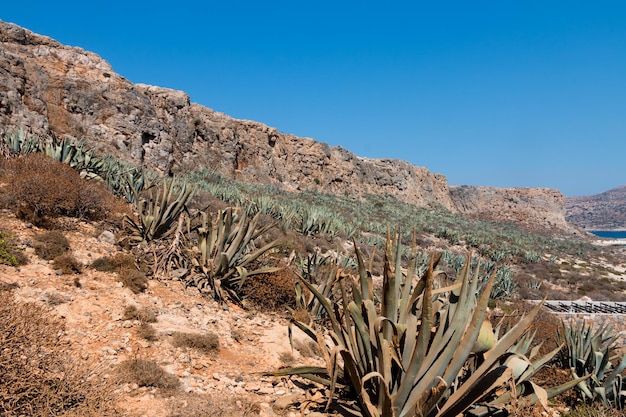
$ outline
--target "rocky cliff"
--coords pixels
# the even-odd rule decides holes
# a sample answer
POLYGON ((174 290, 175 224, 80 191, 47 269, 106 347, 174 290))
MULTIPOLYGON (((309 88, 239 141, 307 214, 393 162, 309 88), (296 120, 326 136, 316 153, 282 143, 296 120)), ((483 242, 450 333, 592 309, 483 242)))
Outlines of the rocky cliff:
POLYGON ((261 123, 236 119, 191 102, 188 95, 183 92, 157 87, 132 83, 114 72, 110 65, 98 56, 80 48, 65 46, 51 39, 0 21, 0 128, 7 130, 22 128, 32 135, 45 136, 52 134, 81 138, 99 152, 112 154, 125 160, 167 173, 201 167, 206 167, 243 181, 273 183, 290 190, 298 190, 314 188, 330 192, 360 195, 365 193, 390 194, 405 202, 421 205, 435 203, 450 209, 481 218, 515 221, 541 229, 569 229, 565 221, 563 196, 557 191, 542 189, 498 189, 486 187, 449 187, 444 176, 399 160, 361 158, 342 148, 282 133, 261 123))

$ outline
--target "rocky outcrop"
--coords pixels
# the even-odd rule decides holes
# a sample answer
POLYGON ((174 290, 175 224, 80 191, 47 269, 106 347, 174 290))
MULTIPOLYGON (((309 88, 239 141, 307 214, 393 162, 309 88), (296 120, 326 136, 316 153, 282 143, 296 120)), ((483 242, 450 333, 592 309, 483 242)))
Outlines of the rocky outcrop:
POLYGON ((405 202, 421 205, 434 204, 482 218, 495 218, 559 228, 567 228, 563 215, 563 197, 558 191, 538 189, 497 189, 485 187, 449 187, 444 176, 399 160, 361 158, 340 147, 332 147, 314 140, 285 134, 261 123, 236 119, 191 102, 188 95, 182 92, 164 88, 132 83, 114 72, 109 64, 96 55, 75 47, 69 47, 11 24, 0 22, 0 127, 8 130, 22 128, 32 135, 47 136, 51 134, 80 138, 101 153, 112 154, 122 159, 166 173, 203 167, 240 180, 250 182, 272 183, 290 190, 318 189, 329 192, 359 195, 370 193, 392 195, 405 202))
POLYGON ((516 222, 531 230, 541 231, 553 229, 562 229, 565 223, 564 196, 558 190, 543 188, 502 188, 486 187, 452 186, 450 190, 455 210, 461 213, 466 214, 486 220, 493 220, 507 222, 516 222))

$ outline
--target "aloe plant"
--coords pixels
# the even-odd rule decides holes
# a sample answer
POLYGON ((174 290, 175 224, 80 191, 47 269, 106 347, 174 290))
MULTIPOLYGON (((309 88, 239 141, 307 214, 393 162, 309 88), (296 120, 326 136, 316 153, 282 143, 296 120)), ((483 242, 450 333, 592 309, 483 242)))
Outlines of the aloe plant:
POLYGON ((191 263, 194 269, 188 284, 192 284, 202 291, 211 290, 216 299, 221 300, 229 298, 235 301, 240 301, 239 292, 246 279, 251 276, 266 273, 276 272, 279 268, 271 267, 259 268, 249 271, 247 267, 268 251, 277 246, 279 242, 275 240, 259 248, 254 247, 254 240, 272 228, 273 224, 258 227, 261 214, 252 215, 250 211, 245 211, 240 216, 231 207, 217 212, 214 218, 206 211, 199 212, 200 224, 194 228, 197 243, 190 250, 191 263))
POLYGON ((587 401, 594 401, 601 400, 606 407, 623 408, 626 403, 626 388, 623 384, 622 372, 626 369, 626 354, 618 361, 618 357, 614 355, 618 337, 607 323, 603 323, 595 330, 593 325, 582 322, 578 324, 572 321, 567 324, 562 320, 562 331, 559 335, 566 347, 560 357, 562 366, 570 369, 573 379, 583 374, 591 373, 591 378, 577 384, 577 387, 587 401))
POLYGON ((182 213, 186 211, 186 207, 192 196, 193 189, 185 183, 182 184, 177 196, 175 196, 176 186, 174 179, 166 180, 159 186, 149 192, 147 197, 142 197, 138 194, 135 195, 135 202, 137 210, 138 221, 125 214, 124 221, 131 231, 131 240, 137 243, 142 241, 149 242, 158 239, 163 239, 169 237, 174 232, 176 224, 182 213))
POLYGON ((326 385, 330 393, 328 404, 334 401, 355 416, 374 417, 440 416, 450 417, 465 413, 480 415, 495 409, 505 412, 506 398, 513 399, 512 387, 517 386, 530 403, 541 401, 570 387, 573 383, 549 391, 537 389, 525 379, 528 375, 527 369, 516 373, 512 364, 521 354, 510 351, 529 325, 541 306, 536 307, 498 340, 485 334, 490 328, 485 325, 487 305, 495 274, 491 275, 482 294, 478 297, 479 265, 472 270, 470 254, 454 283, 437 288, 433 285, 444 274, 436 268, 442 255, 432 255, 428 267, 421 276, 417 276, 416 247, 412 253, 405 273, 402 268, 398 236, 393 242, 388 237, 385 255, 381 304, 376 304, 372 281, 359 250, 355 249, 358 262, 358 275, 356 282, 344 276, 339 282, 341 297, 336 301, 328 298, 307 280, 299 281, 318 299, 328 318, 329 328, 319 327, 292 320, 292 324, 317 342, 326 362, 326 367, 300 367, 271 372, 275 376, 296 375, 326 385), (481 331, 487 338, 487 343, 480 343, 481 331))

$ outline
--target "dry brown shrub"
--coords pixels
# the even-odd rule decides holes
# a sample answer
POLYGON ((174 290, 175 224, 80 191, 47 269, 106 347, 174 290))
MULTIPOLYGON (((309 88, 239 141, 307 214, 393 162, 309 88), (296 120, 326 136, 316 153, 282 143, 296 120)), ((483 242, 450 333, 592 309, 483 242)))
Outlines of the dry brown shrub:
POLYGON ((286 268, 284 268, 274 273, 255 275, 247 279, 244 283, 242 290, 243 296, 247 303, 252 304, 258 311, 270 311, 285 312, 285 305, 294 308, 296 304, 295 295, 295 277, 293 272, 286 268))
POLYGON ((123 316, 123 320, 138 320, 143 323, 155 323, 157 320, 155 313, 151 309, 145 308, 138 308, 134 305, 130 305, 125 308, 123 316))
POLYGON ((119 273, 119 279, 125 287, 129 288, 133 293, 137 294, 142 292, 147 289, 147 279, 146 275, 142 272, 136 269, 122 269, 119 273))
POLYGON ((0 291, 0 415, 9 417, 26 416, 106 416, 119 415, 112 407, 111 390, 93 373, 93 368, 75 358, 69 356, 69 343, 63 339, 64 323, 60 318, 54 317, 50 311, 36 304, 17 302, 10 291, 0 291))
POLYGON ((204 353, 210 354, 219 351, 219 339, 217 335, 213 333, 200 334, 198 333, 174 332, 172 335, 172 342, 175 347, 184 347, 196 349, 204 353))
POLYGON ((48 260, 52 260, 68 252, 70 248, 70 243, 63 233, 57 230, 53 230, 34 236, 34 244, 35 252, 41 259, 48 260))
POLYGON ((56 270, 60 270, 64 274, 77 274, 82 272, 82 265, 72 254, 66 253, 55 258, 53 262, 53 268, 56 270))
POLYGON ((142 322, 136 331, 137 336, 145 340, 150 341, 154 341, 158 340, 158 336, 156 331, 153 326, 147 323, 143 322, 142 322))
POLYGON ((107 272, 119 272, 124 269, 132 269, 136 268, 135 261, 133 256, 123 253, 118 253, 114 255, 109 257, 103 257, 95 259, 90 266, 98 271, 107 272))
POLYGON ((117 369, 119 380, 124 383, 135 383, 140 386, 146 386, 160 388, 166 388, 173 389, 179 387, 180 382, 176 376, 167 372, 154 361, 142 359, 130 359, 124 361, 118 365, 117 369))
POLYGON ((15 289, 19 288, 19 284, 15 283, 8 283, 0 281, 0 292, 5 291, 11 291, 15 289))
POLYGON ((103 185, 91 180, 84 179, 71 167, 43 154, 35 153, 9 159, 3 161, 3 168, 0 172, 0 183, 4 184, 1 195, 0 204, 8 208, 14 209, 18 217, 39 226, 49 227, 53 218, 60 216, 78 217, 90 220, 100 220, 106 218, 111 211, 118 212, 121 206, 119 200, 103 185))

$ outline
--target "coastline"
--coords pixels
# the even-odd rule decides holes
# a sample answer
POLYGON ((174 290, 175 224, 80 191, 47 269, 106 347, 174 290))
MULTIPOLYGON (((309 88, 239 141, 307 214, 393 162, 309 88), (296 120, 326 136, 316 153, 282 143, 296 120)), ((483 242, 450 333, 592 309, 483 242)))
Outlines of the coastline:
POLYGON ((611 239, 607 239, 605 238, 606 239, 601 239, 595 240, 592 242, 594 245, 603 246, 626 246, 626 238, 611 239))

